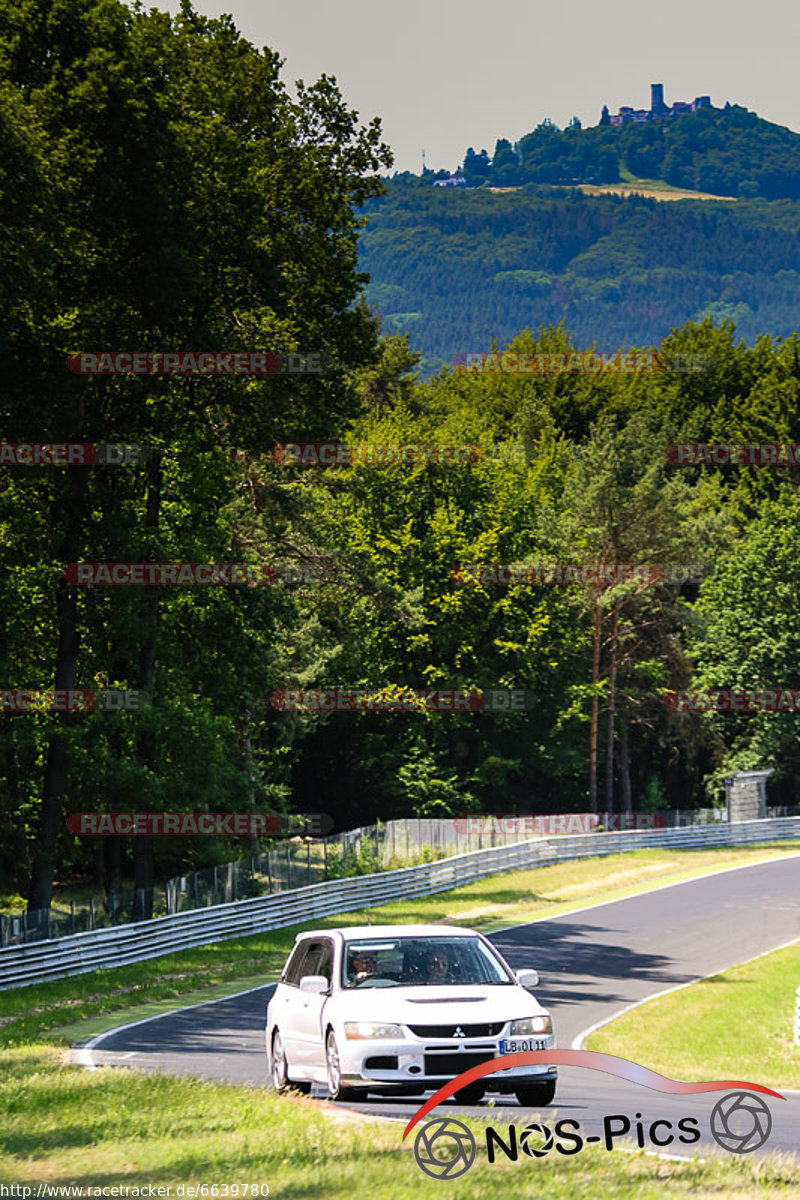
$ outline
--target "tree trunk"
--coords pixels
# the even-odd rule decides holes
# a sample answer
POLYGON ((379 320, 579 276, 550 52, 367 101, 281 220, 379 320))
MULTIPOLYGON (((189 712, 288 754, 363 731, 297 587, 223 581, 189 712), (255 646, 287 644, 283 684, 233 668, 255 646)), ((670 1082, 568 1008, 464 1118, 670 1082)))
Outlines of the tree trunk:
POLYGON ((106 875, 106 891, 107 903, 110 903, 110 897, 112 893, 119 893, 122 889, 122 872, 121 868, 122 854, 121 836, 112 835, 103 837, 105 845, 106 875))
MULTIPOLYGON (((154 846, 153 835, 137 835, 134 840, 134 920, 145 920, 153 916, 154 846)), ((149 616, 149 630, 141 651, 138 688, 153 694, 156 674, 159 610, 159 585, 155 585, 146 597, 149 616)), ((145 525, 153 530, 159 525, 163 478, 160 454, 155 453, 151 461, 146 508, 145 525)), ((136 737, 136 753, 148 776, 155 768, 156 752, 155 734, 151 728, 143 728, 136 737)), ((144 811, 151 811, 151 801, 145 793, 142 806, 144 811)))
POLYGON ((600 661, 600 650, 602 626, 602 613, 599 603, 596 599, 593 612, 594 633, 592 675, 593 690, 591 708, 590 732, 589 775, 589 810, 593 813, 598 812, 598 788, 597 784, 599 705, 599 697, 597 689, 599 683, 600 661))
POLYGON ((620 763, 621 811, 627 813, 632 811, 632 796, 630 776, 629 737, 629 722, 626 714, 622 713, 620 720, 620 763))
POLYGON ((620 604, 617 600, 614 605, 612 624, 609 675, 608 730, 605 781, 605 810, 613 813, 614 789, 614 750, 616 706, 616 687, 618 636, 620 604))
MULTIPOLYGON (((256 801, 255 778, 253 764, 253 757, 249 723, 249 715, 246 714, 243 729, 242 742, 247 762, 248 776, 248 807, 251 813, 256 814, 256 801)), ((260 853, 259 839, 257 834, 251 833, 243 837, 242 841, 252 856, 260 853)))
MULTIPOLYGON (((76 718, 69 711, 53 714, 46 755, 41 807, 28 896, 28 911, 49 910, 52 894, 57 842, 62 819, 62 797, 66 784, 68 760, 66 741, 67 731, 76 718)), ((77 587, 62 578, 58 581, 57 610, 59 633, 54 682, 54 689, 75 689, 79 640, 77 614, 77 587)), ((86 468, 68 468, 71 476, 67 526, 61 553, 65 563, 77 561, 79 552, 81 520, 87 485, 86 468)))
MULTIPOLYGON (((99 839, 102 843, 104 860, 103 883, 107 911, 111 911, 111 894, 121 891, 122 840, 120 835, 106 835, 99 839)), ((109 742, 113 758, 121 764, 123 753, 123 746, 121 729, 117 727, 111 731, 109 742)), ((113 678, 124 678, 124 668, 113 669, 113 678)), ((115 807, 106 797, 105 806, 109 812, 115 807)))

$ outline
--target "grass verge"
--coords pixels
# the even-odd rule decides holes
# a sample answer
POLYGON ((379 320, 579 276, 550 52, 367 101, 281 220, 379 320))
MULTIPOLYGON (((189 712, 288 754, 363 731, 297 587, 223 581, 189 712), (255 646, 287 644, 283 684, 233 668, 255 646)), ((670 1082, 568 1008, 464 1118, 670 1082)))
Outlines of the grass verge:
POLYGON ((795 992, 800 983, 800 942, 643 1004, 587 1038, 586 1048, 623 1056, 664 1074, 690 1081, 731 1077, 780 1088, 800 1089, 800 1048, 793 1044, 795 992))
MULTIPOLYGON (((160 1006, 153 1013, 184 1003, 216 998, 275 979, 301 925, 183 951, 128 966, 0 992, 0 1047, 21 1044, 46 1034, 61 1041, 84 1040, 115 1025, 138 1019, 139 1006, 160 1006), (74 1026, 91 1019, 93 1024, 81 1032, 74 1026)), ((488 932, 513 924, 566 913, 587 905, 631 896, 667 883, 675 883, 734 866, 800 853, 799 843, 788 841, 766 845, 705 850, 643 850, 497 875, 439 895, 395 902, 376 908, 332 916, 314 923, 315 927, 377 923, 439 922, 464 924, 488 932)))
POLYGON ((800 1190, 800 1168, 788 1160, 741 1161, 720 1153, 702 1161, 671 1162, 640 1154, 588 1149, 568 1159, 559 1155, 488 1165, 478 1122, 467 1121, 477 1135, 478 1149, 475 1165, 460 1179, 446 1184, 422 1174, 411 1153, 414 1134, 402 1143, 402 1124, 367 1121, 305 1099, 193 1080, 105 1069, 90 1073, 64 1064, 57 1048, 41 1044, 14 1048, 0 1061, 0 1182, 34 1187, 43 1183, 82 1188, 109 1186, 172 1186, 205 1184, 233 1196, 232 1185, 268 1185, 270 1196, 314 1200, 349 1200, 367 1190, 371 1200, 441 1200, 445 1193, 459 1200, 518 1200, 535 1194, 558 1200, 662 1200, 667 1193, 671 1198, 781 1200, 800 1190))

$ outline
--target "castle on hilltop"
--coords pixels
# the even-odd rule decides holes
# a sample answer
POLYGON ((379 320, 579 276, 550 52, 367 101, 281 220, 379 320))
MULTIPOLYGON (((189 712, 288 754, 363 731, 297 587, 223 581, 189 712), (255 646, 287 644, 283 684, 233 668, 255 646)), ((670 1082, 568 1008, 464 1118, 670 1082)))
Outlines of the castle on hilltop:
POLYGON ((608 107, 604 104, 599 124, 620 126, 628 122, 640 123, 649 121, 666 119, 689 112, 694 112, 702 108, 711 108, 710 96, 698 96, 690 103, 678 101, 669 106, 664 103, 663 94, 663 84, 651 84, 651 109, 634 109, 629 106, 621 106, 617 115, 610 115, 608 107))

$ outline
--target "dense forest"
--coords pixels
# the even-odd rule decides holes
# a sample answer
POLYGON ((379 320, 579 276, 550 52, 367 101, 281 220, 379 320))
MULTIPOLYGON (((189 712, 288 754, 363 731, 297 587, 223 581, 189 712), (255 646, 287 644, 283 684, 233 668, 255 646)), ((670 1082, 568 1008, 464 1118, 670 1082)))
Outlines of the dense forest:
MULTIPOLYGON (((598 807, 649 809, 720 803, 723 776, 735 768, 774 766, 771 802, 793 803, 800 760, 796 712, 679 712, 666 701, 670 690, 799 687, 800 635, 796 618, 800 541, 798 466, 674 466, 666 451, 673 442, 800 442, 800 342, 737 344, 732 326, 707 323, 676 332, 663 349, 705 354, 713 369, 695 374, 536 376, 443 372, 425 385, 414 381, 415 356, 401 337, 384 340, 377 363, 350 376, 361 414, 327 426, 326 439, 379 446, 453 444, 484 448, 469 461, 289 466, 263 444, 238 451, 176 431, 160 459, 165 520, 151 524, 153 474, 98 468, 86 482, 86 516, 72 551, 79 560, 266 561, 306 566, 298 582, 259 588, 88 588, 74 599, 80 636, 78 678, 136 687, 157 610, 158 654, 152 706, 140 713, 5 715, 2 739, 4 875, 26 886, 46 776, 48 747, 58 730, 66 759, 59 811, 325 811, 339 829, 391 816, 587 809, 593 764, 598 807), (536 700, 522 712, 284 711, 271 700, 279 689, 523 689, 536 700), (556 586, 496 585, 458 578, 459 563, 675 563, 661 581, 556 586), (536 448, 523 458, 490 452, 522 441, 536 448)), ((58 641, 58 583, 64 551, 57 537, 78 467, 44 475, 16 467, 5 491, 7 675, 13 685, 47 682, 58 641)), ((155 838, 154 869, 238 855, 235 840, 155 838)), ((61 819, 57 859, 73 869, 96 869, 87 841, 100 842, 122 871, 144 838, 74 839, 61 819)), ((571 351, 566 331, 551 328, 513 341, 519 351, 571 351)), ((321 439, 308 419, 282 416, 274 441, 321 439)), ((210 412, 219 383, 205 382, 210 412)))
POLYGON ((643 197, 586 196, 576 190, 559 191, 532 184, 512 193, 434 188, 426 181, 397 179, 388 184, 387 194, 365 205, 368 223, 361 240, 360 264, 370 277, 366 298, 382 315, 387 332, 408 333, 412 345, 424 351, 423 376, 454 360, 456 354, 487 349, 493 337, 504 343, 523 328, 564 321, 577 342, 610 352, 633 345, 652 344, 686 321, 733 319, 740 335, 751 345, 765 329, 784 337, 795 330, 800 309, 800 206, 794 201, 678 201, 666 203, 643 197))
POLYGON ((184 5, 176 18, 88 0, 65 10, 31 0, 0 39, 0 139, 5 175, 0 197, 0 294, 5 384, 0 402, 4 442, 139 443, 150 456, 127 466, 4 466, 0 496, 0 683, 3 688, 127 688, 150 694, 140 711, 0 712, 0 888, 46 907, 55 877, 132 878, 139 889, 180 869, 237 857, 254 847, 234 837, 77 837, 66 824, 72 812, 327 812, 339 829, 393 816, 679 807, 720 802, 723 776, 736 768, 772 766, 771 801, 791 803, 800 759, 796 712, 678 712, 666 700, 672 689, 799 688, 800 507, 797 465, 674 465, 666 450, 675 441, 800 442, 800 338, 753 337, 765 327, 786 331, 800 273, 794 206, 708 208, 470 193, 456 197, 399 185, 377 200, 390 159, 376 122, 361 127, 329 79, 287 97, 276 56, 247 45, 226 18, 208 20, 184 5), (423 381, 420 355, 364 302, 357 258, 360 214, 370 214, 364 254, 376 276, 365 295, 382 309, 435 297, 441 324, 428 314, 430 343, 441 352, 485 348, 488 329, 527 354, 651 340, 636 332, 752 287, 748 349, 731 321, 705 317, 658 340, 665 354, 705 355, 707 370, 623 375, 521 375, 441 369, 423 381), (78 375, 66 368, 68 355, 105 349, 323 352, 335 366, 315 375, 78 375), (297 711, 275 704, 276 692, 320 688, 521 689, 534 699, 523 711, 297 711), (70 563, 268 563, 265 586, 79 586, 70 563), (535 562, 674 565, 659 579, 545 586, 473 582, 459 577, 458 564, 535 562), (288 442, 473 445, 483 450, 463 460, 291 466, 275 448, 288 442))

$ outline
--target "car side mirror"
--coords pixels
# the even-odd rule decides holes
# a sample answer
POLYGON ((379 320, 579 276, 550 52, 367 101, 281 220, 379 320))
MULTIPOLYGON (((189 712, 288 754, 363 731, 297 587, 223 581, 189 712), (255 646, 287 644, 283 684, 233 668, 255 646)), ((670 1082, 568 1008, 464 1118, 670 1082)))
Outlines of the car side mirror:
POLYGON ((301 978, 299 986, 301 991, 312 994, 323 994, 327 992, 329 988, 329 983, 326 977, 319 975, 309 975, 301 978))
POLYGON ((539 976, 537 970, 525 969, 516 973, 516 978, 519 985, 527 990, 534 988, 539 984, 539 976))

